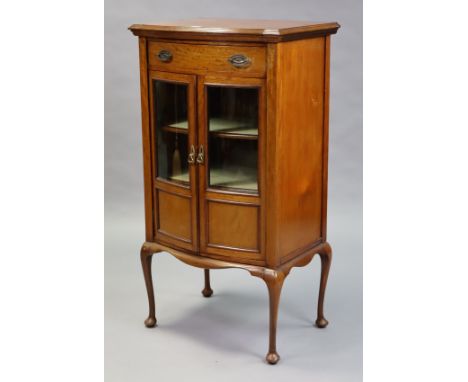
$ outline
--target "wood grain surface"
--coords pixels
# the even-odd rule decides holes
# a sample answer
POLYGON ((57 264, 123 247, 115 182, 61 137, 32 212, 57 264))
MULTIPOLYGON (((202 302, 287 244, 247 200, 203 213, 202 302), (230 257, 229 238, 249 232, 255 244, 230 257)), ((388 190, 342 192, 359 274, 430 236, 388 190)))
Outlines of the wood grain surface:
POLYGON ((195 40, 228 41, 276 42, 307 38, 312 37, 323 36, 336 33, 340 25, 335 22, 319 22, 288 20, 240 19, 212 18, 200 18, 196 19, 189 19, 166 22, 160 22, 152 25, 144 24, 134 24, 128 28, 137 36, 170 38, 177 39, 191 39, 195 40))
POLYGON ((266 59, 266 51, 264 47, 217 45, 217 46, 156 41, 148 43, 149 65, 150 69, 155 70, 174 72, 196 74, 219 73, 235 76, 264 77, 265 73, 266 59), (251 62, 248 67, 238 68, 232 65, 228 60, 231 57, 239 54, 246 56, 251 62), (162 51, 169 51, 172 55, 172 59, 168 62, 164 62, 158 59, 158 53, 162 51))
POLYGON ((212 296, 209 269, 236 268, 243 269, 264 280, 268 290, 270 305, 268 363, 275 364, 281 359, 276 348, 277 319, 282 286, 292 267, 307 265, 317 253, 321 257, 321 276, 317 311, 316 326, 323 329, 328 324, 323 311, 325 293, 333 252, 326 239, 328 172, 330 37, 340 26, 336 23, 314 23, 297 21, 267 20, 194 19, 151 25, 133 25, 129 28, 139 39, 146 233, 146 240, 140 252, 150 311, 144 325, 151 327, 157 324, 151 268, 151 259, 154 253, 165 251, 187 264, 204 269, 204 297, 212 296), (256 89, 258 96, 258 125, 234 133, 223 130, 214 132, 224 139, 244 140, 258 143, 257 185, 248 189, 220 187, 208 182, 210 165, 208 90, 210 86, 256 89), (182 175, 184 182, 175 182, 158 176, 157 169, 156 100, 153 90, 154 80, 187 85, 187 120, 161 127, 169 134, 180 133, 186 137, 189 147, 193 145, 198 161, 191 163, 182 175), (239 69, 228 60, 236 53, 248 57, 251 64, 239 69), (161 50, 171 53, 166 61, 158 57, 161 50))

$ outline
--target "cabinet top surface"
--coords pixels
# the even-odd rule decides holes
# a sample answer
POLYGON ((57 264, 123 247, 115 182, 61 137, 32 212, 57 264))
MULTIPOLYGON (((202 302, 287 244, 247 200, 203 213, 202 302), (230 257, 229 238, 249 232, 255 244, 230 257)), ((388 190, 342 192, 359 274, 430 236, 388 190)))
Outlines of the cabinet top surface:
POLYGON ((128 28, 137 36, 156 37, 168 37, 194 39, 198 39, 204 37, 203 39, 221 37, 227 40, 233 39, 240 40, 273 42, 311 37, 318 35, 334 34, 340 26, 337 22, 315 22, 292 20, 266 20, 244 19, 200 18, 165 22, 161 22, 154 24, 134 24, 128 28))

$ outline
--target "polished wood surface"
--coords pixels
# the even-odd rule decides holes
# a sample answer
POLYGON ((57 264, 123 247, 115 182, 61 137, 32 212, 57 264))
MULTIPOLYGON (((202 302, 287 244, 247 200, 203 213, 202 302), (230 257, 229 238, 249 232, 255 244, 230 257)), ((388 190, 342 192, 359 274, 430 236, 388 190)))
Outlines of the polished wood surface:
POLYGON ((154 292, 153 287, 152 268, 151 266, 153 253, 148 246, 143 244, 140 253, 140 257, 144 276, 148 298, 149 308, 149 313, 147 318, 144 322, 147 327, 154 327, 157 322, 156 317, 154 292))
POLYGON ((215 46, 207 45, 155 41, 150 41, 148 45, 148 59, 150 69, 154 70, 194 74, 220 73, 235 76, 262 77, 265 75, 266 60, 266 51, 264 47, 217 45, 215 46), (238 54, 245 55, 250 61, 250 65, 246 67, 238 68, 234 66, 229 62, 229 58, 238 54), (171 52, 172 58, 169 62, 164 62, 159 59, 158 54, 162 51, 171 52))
MULTIPOLYGON (((203 269, 225 269, 229 268, 242 269, 247 271, 253 276, 262 278, 269 277, 275 277, 276 273, 280 272, 284 274, 284 277, 288 276, 293 267, 303 267, 309 264, 316 255, 320 255, 325 252, 332 252, 328 248, 330 245, 326 242, 318 244, 295 258, 288 261, 275 268, 270 268, 265 266, 242 263, 230 261, 215 259, 208 257, 203 254, 197 255, 191 254, 184 250, 180 250, 170 246, 154 242, 144 242, 142 246, 141 253, 147 256, 163 252, 167 252, 181 261, 192 266, 203 269)), ((326 279, 324 279, 324 284, 326 288, 326 279)))
POLYGON ((328 278, 330 268, 332 259, 332 250, 330 245, 326 241, 318 252, 320 256, 321 260, 321 271, 320 284, 316 324, 320 328, 324 328, 328 325, 328 321, 325 319, 323 309, 325 294, 328 278))
POLYGON ((157 174, 156 129, 156 115, 154 107, 155 98, 153 92, 153 82, 158 80, 188 85, 188 129, 188 146, 197 145, 196 117, 196 77, 184 74, 148 71, 150 87, 149 96, 149 104, 153 106, 150 118, 152 134, 152 180, 154 209, 153 213, 154 219, 154 235, 157 240, 193 251, 198 251, 198 208, 196 174, 196 166, 189 166, 189 186, 159 178, 157 174))
POLYGON ((330 82, 330 45, 331 41, 330 36, 325 36, 325 59, 324 70, 325 74, 324 89, 324 103, 323 126, 323 141, 322 148, 323 146, 322 171, 322 200, 321 223, 321 236, 323 241, 327 241, 327 210, 328 202, 327 204, 328 192, 328 161, 329 139, 329 104, 330 82))
POLYGON ((280 297, 283 283, 293 267, 302 267, 308 265, 316 254, 320 255, 322 264, 318 306, 317 311, 316 326, 323 329, 329 324, 323 314, 323 305, 325 292, 331 260, 331 247, 327 242, 321 243, 275 269, 265 267, 219 260, 202 256, 191 255, 173 248, 150 242, 145 242, 141 250, 141 257, 147 290, 150 309, 148 318, 144 321, 147 327, 156 326, 155 304, 153 286, 151 275, 151 259, 154 253, 168 252, 181 261, 189 265, 205 269, 205 287, 202 293, 205 297, 212 296, 212 291, 209 282, 209 269, 217 269, 234 268, 246 270, 253 276, 258 277, 264 280, 268 289, 269 299, 269 343, 268 352, 265 358, 268 363, 275 364, 279 361, 280 357, 277 351, 276 346, 277 323, 280 297))
POLYGON ((277 235, 279 223, 272 208, 278 204, 278 195, 276 188, 276 171, 278 159, 277 148, 277 138, 276 129, 278 125, 277 120, 277 109, 281 107, 280 100, 278 96, 279 87, 277 86, 278 82, 276 76, 279 69, 279 63, 277 58, 278 44, 267 44, 267 69, 266 88, 267 92, 266 113, 266 125, 272 133, 266 134, 266 148, 264 156, 267 164, 264 177, 265 182, 268 186, 268 192, 265 192, 263 199, 266 206, 264 214, 265 219, 268 223, 265 227, 265 236, 269 238, 265 243, 265 249, 266 263, 271 267, 278 267, 280 264, 280 259, 278 255, 278 248, 277 235))
POLYGON ((145 221, 146 233, 146 240, 153 240, 154 234, 154 215, 153 201, 152 162, 152 146, 151 142, 152 136, 152 130, 150 124, 148 77, 147 56, 147 43, 146 38, 140 37, 139 42, 140 79, 141 105, 142 138, 143 154, 144 180, 145 221))
POLYGON ((156 190, 156 196, 159 208, 158 209, 158 232, 171 237, 184 241, 188 243, 192 243, 192 239, 191 230, 192 226, 191 221, 191 197, 185 197, 175 193, 170 193, 160 190, 156 190))
POLYGON ((202 291, 202 295, 207 298, 212 296, 213 292, 212 288, 211 290, 210 279, 210 271, 209 269, 205 269, 204 272, 204 281, 205 283, 204 288, 202 291))
POLYGON ((274 142, 270 149, 275 150, 272 168, 274 172, 268 179, 268 188, 275 195, 267 211, 267 220, 274 225, 273 237, 277 248, 271 250, 276 253, 275 261, 284 262, 312 246, 321 239, 321 217, 323 141, 324 69, 325 38, 316 38, 282 43, 277 45, 274 58, 277 62, 273 82, 268 85, 275 87, 275 98, 280 101, 269 113, 275 113, 273 122, 269 124, 276 135, 274 142), (308 65, 296 65, 301 62, 308 65))
POLYGON ((340 25, 335 22, 316 22, 292 20, 229 19, 217 18, 198 18, 159 23, 150 25, 140 24, 134 24, 128 28, 137 36, 154 37, 163 37, 182 38, 198 40, 211 40, 219 38, 228 41, 251 41, 276 42, 307 38, 327 35, 336 33, 340 25))
POLYGON ((265 83, 263 79, 255 78, 229 77, 214 74, 207 76, 199 76, 198 87, 198 108, 199 144, 204 146, 206 159, 205 163, 199 165, 199 185, 200 251, 215 258, 246 262, 251 264, 264 265, 265 261, 264 247, 265 235, 265 227, 263 200, 260 196, 265 188, 264 175, 266 163, 263 159, 266 132, 265 119, 265 83), (208 188, 208 175, 210 152, 208 137, 207 104, 207 86, 232 86, 258 89, 259 95, 258 138, 258 168, 259 190, 258 194, 248 194, 237 191, 208 188), (222 203, 226 205, 225 211, 226 215, 220 212, 222 203), (232 211, 234 206, 238 206, 238 212, 233 215, 232 211), (233 230, 233 226, 243 227, 237 231, 233 230), (211 215, 209 212, 211 205, 211 215))
MULTIPOLYGON (((265 281, 270 301, 268 363, 275 364, 280 358, 276 348, 276 337, 279 303, 282 286, 292 267, 306 266, 317 253, 321 260, 321 274, 317 310, 316 326, 323 329, 328 324, 323 311, 325 293, 333 252, 326 240, 327 211, 330 36, 339 26, 335 23, 318 24, 293 21, 213 20, 160 24, 152 26, 133 25, 130 29, 139 36, 145 194, 146 240, 141 249, 141 259, 149 303, 149 314, 144 325, 151 327, 157 325, 151 269, 151 260, 154 253, 165 251, 187 264, 204 269, 204 297, 211 297, 210 269, 237 268, 246 270, 265 281), (258 134, 247 137, 258 142, 258 190, 242 190, 208 186, 210 151, 208 135, 207 86, 258 88, 258 134), (162 127, 167 131, 183 134, 199 153, 204 146, 204 160, 190 165, 183 183, 160 178, 157 173, 157 146, 153 86, 156 80, 188 85, 188 120, 162 127), (251 66, 236 69, 227 59, 234 54, 243 54, 251 58, 251 66), (171 52, 171 58, 164 62, 157 56, 162 50, 171 52)), ((225 132, 220 132, 227 139, 242 139, 246 136, 230 136, 225 132)))
POLYGON ((259 207, 245 204, 231 203, 208 201, 207 206, 207 217, 208 235, 207 246, 215 247, 228 248, 257 252, 259 252, 259 207))
POLYGON ((276 364, 280 358, 276 348, 276 342, 277 324, 279 304, 280 296, 284 280, 286 276, 282 271, 268 274, 264 279, 268 288, 269 300, 269 343, 268 352, 266 356, 266 361, 271 364, 276 364))

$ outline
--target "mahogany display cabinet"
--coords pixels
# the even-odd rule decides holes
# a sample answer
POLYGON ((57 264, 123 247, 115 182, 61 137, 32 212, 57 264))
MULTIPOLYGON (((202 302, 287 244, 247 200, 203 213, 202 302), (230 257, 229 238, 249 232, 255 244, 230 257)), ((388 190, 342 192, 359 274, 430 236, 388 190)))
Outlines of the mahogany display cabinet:
POLYGON ((152 254, 165 251, 189 265, 204 269, 204 297, 212 296, 209 269, 240 268, 265 281, 269 295, 269 348, 266 359, 269 364, 277 364, 276 333, 279 301, 282 285, 291 268, 307 265, 317 253, 321 260, 321 273, 316 326, 323 329, 328 323, 323 314, 324 295, 332 256, 331 248, 326 239, 330 38, 339 28, 338 23, 312 23, 292 21, 208 19, 197 19, 152 25, 133 25, 129 28, 139 39, 146 234, 146 240, 141 249, 141 259, 149 302, 149 316, 144 323, 148 327, 156 326, 156 320, 151 268, 152 254))

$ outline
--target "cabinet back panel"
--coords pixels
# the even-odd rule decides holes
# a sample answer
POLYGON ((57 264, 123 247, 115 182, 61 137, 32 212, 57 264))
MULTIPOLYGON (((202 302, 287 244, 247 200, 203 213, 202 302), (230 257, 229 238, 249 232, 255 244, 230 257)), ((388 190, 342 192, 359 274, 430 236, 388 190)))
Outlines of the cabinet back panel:
POLYGON ((320 240, 321 224, 323 153, 323 130, 325 43, 324 37, 277 44, 277 97, 279 101, 276 117, 276 181, 277 193, 276 204, 277 248, 281 262, 292 258, 320 240))

